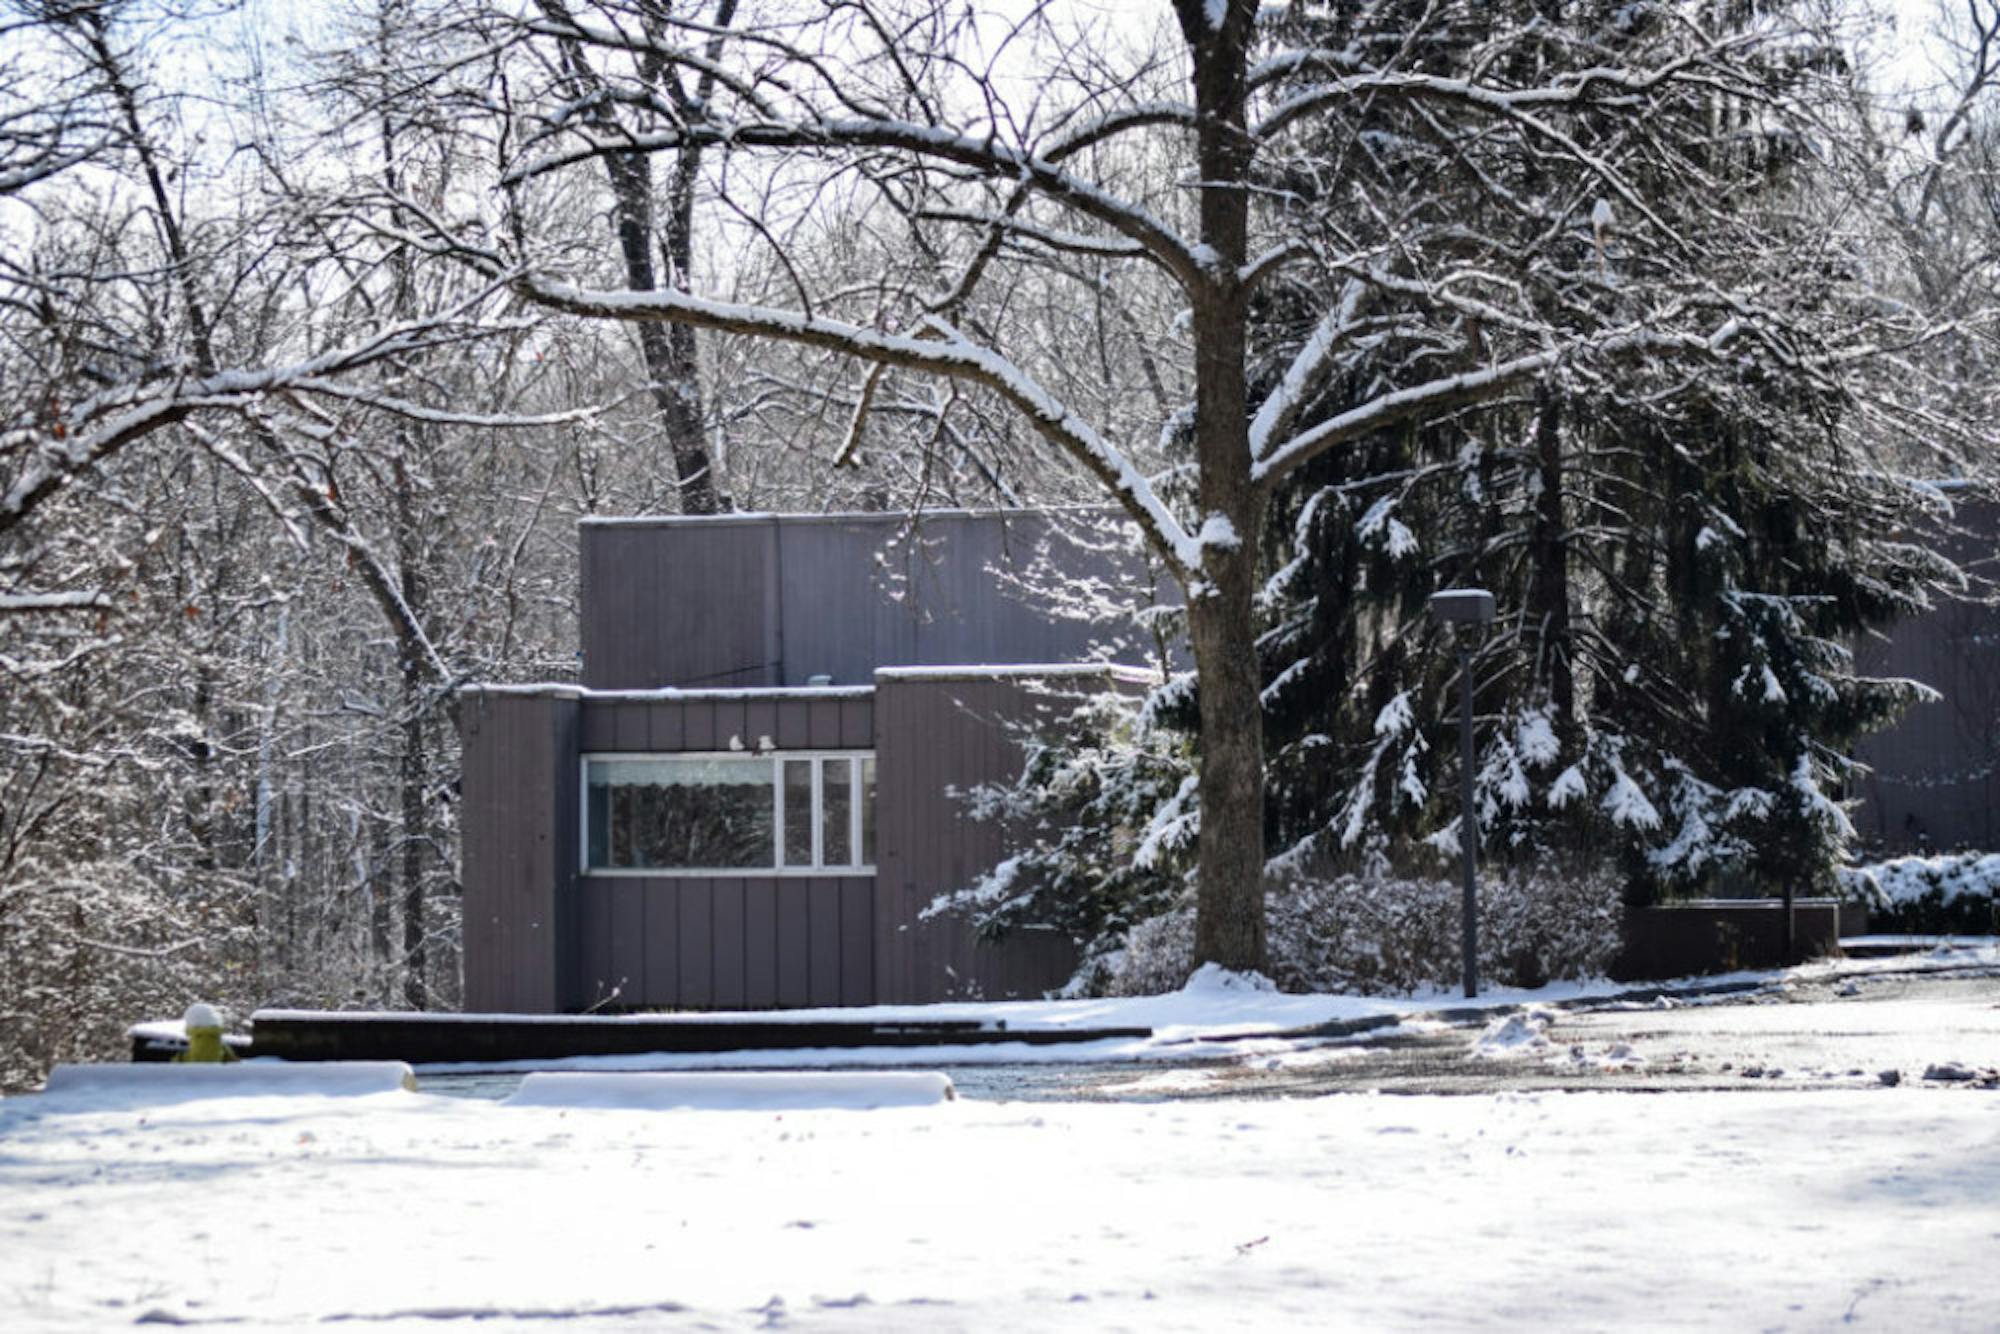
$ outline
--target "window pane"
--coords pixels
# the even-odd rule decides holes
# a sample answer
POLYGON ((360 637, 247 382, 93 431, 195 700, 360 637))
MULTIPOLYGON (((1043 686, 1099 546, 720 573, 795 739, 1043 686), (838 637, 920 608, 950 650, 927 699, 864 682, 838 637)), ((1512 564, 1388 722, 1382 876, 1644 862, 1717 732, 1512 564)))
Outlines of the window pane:
POLYGON ((844 757, 821 760, 822 794, 822 864, 828 866, 852 865, 851 828, 852 796, 851 763, 844 757))
POLYGON ((812 833, 813 825, 811 760, 786 760, 784 764, 785 841, 784 865, 809 868, 813 863, 812 833))
POLYGON ((594 761, 590 764, 588 810, 594 823, 602 810, 608 829, 588 831, 592 866, 684 868, 751 868, 772 866, 775 806, 770 760, 747 758, 669 759, 594 761))
POLYGON ((610 792, 608 788, 593 781, 587 785, 587 814, 586 818, 587 856, 586 866, 595 868, 610 865, 609 838, 610 792))
POLYGON ((860 762, 861 776, 860 812, 861 834, 861 865, 875 866, 875 832, 874 811, 876 799, 876 761, 872 755, 863 757, 860 762))

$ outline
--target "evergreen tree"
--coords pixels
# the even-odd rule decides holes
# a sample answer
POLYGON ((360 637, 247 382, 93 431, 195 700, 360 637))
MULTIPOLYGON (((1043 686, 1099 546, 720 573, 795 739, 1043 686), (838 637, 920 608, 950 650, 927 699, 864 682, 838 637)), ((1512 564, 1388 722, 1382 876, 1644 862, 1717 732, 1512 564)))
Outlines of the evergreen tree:
MULTIPOLYGON (((1412 108, 1387 103, 1295 163, 1282 183, 1310 211, 1359 194, 1397 203, 1367 211, 1375 231, 1339 237, 1344 253, 1373 257, 1272 296, 1260 314, 1273 375, 1339 302, 1371 315, 1381 334, 1309 413, 1330 419, 1408 375, 1427 376, 1438 337, 1437 274, 1461 281, 1449 334, 1498 360, 1514 350, 1512 324, 1614 321, 1632 287, 1678 286, 1689 309, 1783 311, 1783 338, 1766 334, 1697 369, 1655 360, 1567 367, 1507 401, 1398 428, 1316 461, 1291 485, 1267 534, 1266 718, 1273 751, 1273 842, 1279 864, 1337 868, 1457 849, 1456 748, 1436 741, 1455 716, 1455 661, 1422 611, 1435 588, 1468 583, 1493 590, 1503 614, 1476 656, 1480 826, 1486 856, 1523 864, 1568 855, 1616 855, 1639 896, 1705 883, 1724 869, 1776 888, 1824 884, 1850 830, 1836 799, 1853 740, 1913 697, 1912 685, 1857 676, 1846 645, 1957 580, 1950 565, 1894 536, 1927 502, 1922 490, 1880 468, 1853 424, 1842 353, 1880 317, 1844 256, 1810 220, 1818 184, 1810 153, 1738 104, 1674 105, 1676 159, 1619 165, 1650 188, 1640 203, 1674 246, 1625 244, 1614 205, 1574 159, 1551 168, 1528 139, 1442 137, 1412 108), (1701 271, 1675 275, 1677 253, 1703 256, 1701 271)), ((1439 26, 1410 59, 1444 78, 1494 54, 1487 32, 1518 32, 1503 58, 1583 71, 1600 44, 1679 41, 1663 10, 1591 4, 1507 7, 1439 26)), ((1774 46, 1766 67, 1774 99, 1843 74, 1832 48, 1803 38, 1774 46)), ((1399 5, 1333 15, 1319 45, 1365 50, 1408 33, 1399 5)), ((1617 162, 1624 147, 1615 128, 1588 143, 1589 156, 1617 162)))

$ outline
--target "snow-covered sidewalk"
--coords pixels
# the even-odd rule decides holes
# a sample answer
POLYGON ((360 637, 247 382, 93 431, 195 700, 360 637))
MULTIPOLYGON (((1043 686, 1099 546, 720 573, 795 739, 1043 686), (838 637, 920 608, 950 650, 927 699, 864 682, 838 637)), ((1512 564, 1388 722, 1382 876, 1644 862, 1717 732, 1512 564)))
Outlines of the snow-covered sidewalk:
POLYGON ((102 1327, 144 1319, 278 1327, 342 1316, 436 1329, 439 1317, 628 1328, 980 1329, 1123 1328, 1760 1328, 1989 1329, 2000 1323, 2000 1098, 1965 1089, 1846 1092, 1341 1098, 1130 1105, 957 1103, 873 1111, 644 1111, 508 1106, 408 1093, 123 1105, 106 1093, 0 1100, 0 1291, 9 1330, 102 1327))
MULTIPOLYGON (((1448 991, 1389 997, 1280 993, 1255 980, 1210 966, 1198 972, 1182 991, 1158 996, 835 1008, 786 1011, 792 1021, 894 1022, 964 1020, 990 1027, 1075 1029, 1150 1028, 1151 1036, 1043 1046, 1024 1043, 876 1048, 831 1048, 575 1057, 556 1060, 438 1064, 419 1067, 424 1074, 501 1070, 685 1070, 710 1069, 1063 1064, 1241 1058, 1291 1049, 1279 1036, 1325 1026, 1423 1024, 1440 1012, 1509 1011, 1525 1005, 1586 1005, 1630 993, 1636 985, 1605 980, 1557 983, 1537 990, 1489 988, 1473 1001, 1448 991)), ((1737 973, 1664 984, 1662 989, 1698 992, 1895 973, 2000 970, 2000 944, 1981 938, 1946 940, 1925 954, 1811 963, 1787 970, 1737 973)), ((771 1022, 770 1012, 713 1012, 699 1017, 706 1022, 771 1022)), ((177 1023, 146 1025, 161 1035, 179 1035, 177 1023)))

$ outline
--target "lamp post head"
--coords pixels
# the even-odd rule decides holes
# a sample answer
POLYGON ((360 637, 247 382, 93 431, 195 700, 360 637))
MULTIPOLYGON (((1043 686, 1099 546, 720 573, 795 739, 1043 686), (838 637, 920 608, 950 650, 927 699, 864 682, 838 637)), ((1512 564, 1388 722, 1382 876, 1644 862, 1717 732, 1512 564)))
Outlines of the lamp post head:
POLYGON ((1429 601, 1429 612, 1436 621, 1448 624, 1481 625, 1491 623, 1495 617, 1495 600, 1491 593, 1481 589, 1461 588, 1441 590, 1433 594, 1429 601))

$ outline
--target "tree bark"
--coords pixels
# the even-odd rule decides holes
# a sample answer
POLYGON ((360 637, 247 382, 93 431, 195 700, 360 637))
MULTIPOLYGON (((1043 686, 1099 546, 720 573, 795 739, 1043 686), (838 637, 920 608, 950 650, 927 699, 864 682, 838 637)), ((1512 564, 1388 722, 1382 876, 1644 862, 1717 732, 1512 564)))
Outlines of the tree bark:
POLYGON ((405 715, 400 777, 402 826, 403 940, 403 1001, 412 1009, 427 1010, 429 1002, 425 865, 425 850, 430 840, 424 797, 427 764, 424 740, 424 709, 421 702, 422 682, 410 681, 404 700, 405 715))
POLYGON ((1569 589, 1564 497, 1565 479, 1560 424, 1561 403, 1546 385, 1538 394, 1535 439, 1535 467, 1539 488, 1531 537, 1532 576, 1528 608, 1531 625, 1539 637, 1540 675, 1548 693, 1555 733, 1568 753, 1576 734, 1569 589))
POLYGON ((1246 131, 1246 53, 1255 5, 1233 0, 1219 26, 1211 26, 1203 0, 1180 0, 1176 10, 1193 53, 1203 273, 1191 300, 1197 375, 1194 435, 1204 545, 1201 575, 1189 589, 1190 622, 1199 687, 1201 828, 1197 860, 1198 890, 1194 961, 1248 971, 1265 970, 1263 737, 1253 602, 1262 497, 1252 482, 1246 357, 1248 304, 1242 277, 1247 257, 1249 208, 1247 184, 1254 145, 1246 131))

